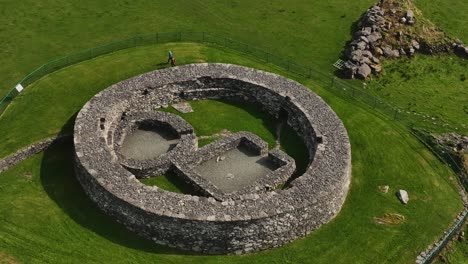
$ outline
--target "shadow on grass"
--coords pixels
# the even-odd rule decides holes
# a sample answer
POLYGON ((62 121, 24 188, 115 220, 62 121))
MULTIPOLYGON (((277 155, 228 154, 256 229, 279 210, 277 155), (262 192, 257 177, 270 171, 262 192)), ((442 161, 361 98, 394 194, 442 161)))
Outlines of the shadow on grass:
MULTIPOLYGON (((66 142, 57 144, 53 146, 45 151, 42 159, 40 177, 44 189, 50 198, 70 217, 78 224, 103 237, 114 243, 130 248, 151 253, 166 254, 192 255, 192 253, 173 249, 155 244, 138 236, 125 228, 123 225, 117 222, 111 217, 103 213, 86 195, 75 176, 74 165, 74 149, 72 139, 66 142)), ((69 134, 73 126, 74 120, 76 115, 73 115, 63 127, 62 131, 69 134)))

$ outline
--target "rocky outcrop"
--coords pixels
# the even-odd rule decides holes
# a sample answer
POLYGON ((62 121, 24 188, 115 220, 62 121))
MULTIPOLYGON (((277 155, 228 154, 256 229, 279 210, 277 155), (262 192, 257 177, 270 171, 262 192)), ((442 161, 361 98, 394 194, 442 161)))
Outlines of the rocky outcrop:
MULTIPOLYGON (((357 77, 363 79, 369 77, 372 73, 377 74, 382 71, 381 58, 392 59, 408 56, 406 57, 411 57, 418 51, 432 54, 436 52, 446 52, 451 50, 450 42, 445 39, 445 35, 437 29, 430 27, 425 34, 430 34, 432 39, 434 37, 439 40, 432 42, 426 41, 426 37, 417 26, 419 10, 409 1, 405 0, 381 0, 373 6, 369 8, 357 24, 357 31, 354 33, 353 38, 346 46, 343 56, 346 59, 342 70, 346 78, 353 78, 357 77)), ((457 49, 464 50, 465 47, 457 47, 457 49)))

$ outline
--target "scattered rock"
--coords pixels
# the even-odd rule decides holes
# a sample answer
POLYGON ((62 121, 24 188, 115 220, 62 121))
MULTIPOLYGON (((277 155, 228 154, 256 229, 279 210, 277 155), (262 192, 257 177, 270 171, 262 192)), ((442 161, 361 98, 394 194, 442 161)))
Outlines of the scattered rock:
POLYGON ((379 47, 375 47, 377 48, 374 48, 374 52, 378 55, 383 55, 384 54, 383 50, 379 47))
POLYGON ((191 106, 188 102, 179 102, 181 103, 173 104, 172 106, 174 109, 181 113, 189 113, 193 112, 193 110, 191 106))
POLYGON ((226 176, 227 179, 233 179, 234 177, 235 176, 231 173, 228 173, 226 176))
POLYGON ((403 190, 398 190, 397 195, 398 199, 404 204, 406 205, 408 203, 409 199, 409 197, 407 191, 403 190))
POLYGON ((405 16, 408 20, 414 19, 414 12, 411 10, 407 10, 405 16))
POLYGON ((415 40, 411 40, 411 44, 414 49, 419 50, 420 49, 420 45, 419 42, 418 42, 415 40))
POLYGON ((387 185, 382 185, 384 186, 379 186, 379 190, 384 193, 387 193, 389 190, 389 186, 387 185))
POLYGON ((374 72, 379 73, 382 71, 382 66, 378 64, 374 64, 370 65, 371 68, 374 72))

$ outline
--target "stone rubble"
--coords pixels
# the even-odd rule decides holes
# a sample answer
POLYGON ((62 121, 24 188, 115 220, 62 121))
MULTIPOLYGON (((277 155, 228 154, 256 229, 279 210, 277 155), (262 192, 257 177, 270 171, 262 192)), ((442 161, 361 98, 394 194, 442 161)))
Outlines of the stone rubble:
MULTIPOLYGON (((366 79, 372 74, 382 73, 381 58, 393 59, 406 56, 411 57, 418 51, 431 54, 437 52, 447 52, 452 49, 446 43, 432 44, 428 44, 422 41, 411 29, 418 22, 414 10, 405 9, 404 5, 400 1, 394 0, 381 0, 369 8, 357 24, 357 30, 354 34, 352 39, 347 45, 343 54, 345 61, 343 65, 342 72, 346 78, 355 78, 366 79)), ((453 43, 453 49, 468 56, 468 47, 464 46, 461 42, 453 43)))

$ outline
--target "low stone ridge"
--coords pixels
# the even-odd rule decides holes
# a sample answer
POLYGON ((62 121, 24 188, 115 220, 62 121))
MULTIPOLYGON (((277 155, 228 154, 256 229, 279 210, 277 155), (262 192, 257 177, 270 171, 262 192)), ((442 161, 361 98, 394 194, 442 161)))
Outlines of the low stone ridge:
POLYGON ((77 177, 86 193, 101 209, 138 234, 157 243, 180 249, 213 254, 242 254, 277 247, 309 233, 336 216, 345 200, 351 177, 351 151, 347 133, 341 121, 323 100, 301 84, 274 74, 239 66, 224 64, 193 64, 150 72, 118 83, 99 93, 86 103, 76 118, 74 138, 77 177), (155 109, 180 102, 201 99, 217 99, 242 101, 254 104, 273 116, 285 118, 288 124, 303 140, 308 150, 309 164, 304 174, 289 178, 296 166, 291 158, 279 150, 268 151, 266 144, 256 136, 245 132, 233 134, 231 138, 223 138, 198 150, 195 133, 171 114, 155 114, 155 109), (262 155, 267 155, 277 168, 257 182, 234 194, 217 195, 204 186, 200 186, 200 196, 179 194, 144 185, 137 178, 154 176, 156 172, 171 171, 194 185, 192 176, 194 165, 208 158, 215 158, 226 149, 234 148, 240 145, 244 145, 262 155), (167 129, 175 129, 179 134, 178 151, 172 150, 154 160, 133 162, 119 155, 119 145, 123 138, 142 121, 166 124, 167 129), (273 189, 284 181, 289 182, 286 188, 273 189))
POLYGON ((0 160, 0 173, 9 169, 19 163, 47 149, 51 146, 56 144, 68 141, 72 139, 72 135, 59 135, 57 136, 48 138, 39 142, 35 143, 8 156, 0 160))
MULTIPOLYGON (((421 13, 411 1, 407 0, 382 0, 377 3, 368 9, 357 24, 357 31, 354 33, 353 38, 347 45, 343 54, 345 61, 342 71, 346 78, 358 78, 365 79, 373 73, 378 74, 382 72, 381 62, 382 58, 391 59, 406 56, 412 57, 415 52, 419 51, 430 54, 440 52, 447 52, 453 49, 450 46, 453 41, 437 28, 429 21, 423 18, 421 13)), ((462 42, 452 44, 454 49, 463 52, 468 51, 462 42)))

